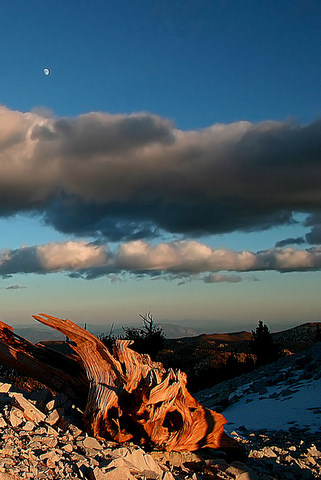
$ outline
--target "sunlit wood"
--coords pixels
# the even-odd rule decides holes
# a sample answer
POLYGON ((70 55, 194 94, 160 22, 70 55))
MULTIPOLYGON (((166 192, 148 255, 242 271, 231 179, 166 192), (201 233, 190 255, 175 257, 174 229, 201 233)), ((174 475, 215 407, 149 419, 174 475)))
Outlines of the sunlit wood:
POLYGON ((166 370, 161 363, 152 362, 149 356, 137 353, 129 347, 132 342, 128 340, 117 340, 113 353, 94 335, 70 321, 43 314, 33 316, 36 320, 59 331, 69 338, 71 347, 74 351, 74 355, 63 355, 43 346, 33 344, 15 334, 12 327, 0 322, 0 362, 40 381, 49 387, 65 393, 78 405, 84 409, 84 421, 87 431, 98 439, 112 439, 119 442, 132 441, 139 444, 170 451, 195 450, 203 447, 218 448, 235 447, 235 442, 224 433, 225 418, 220 414, 204 407, 192 397, 186 387, 186 375, 180 371, 166 370))

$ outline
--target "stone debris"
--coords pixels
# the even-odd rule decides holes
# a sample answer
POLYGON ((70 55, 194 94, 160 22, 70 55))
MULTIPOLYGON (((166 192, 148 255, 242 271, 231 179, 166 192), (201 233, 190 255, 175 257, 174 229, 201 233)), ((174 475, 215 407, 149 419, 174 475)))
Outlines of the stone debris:
POLYGON ((25 479, 52 480, 68 479, 73 480, 85 479, 92 480, 269 480, 290 480, 295 479, 310 480, 321 477, 321 440, 304 428, 293 427, 292 432, 249 432, 244 428, 232 434, 245 452, 241 462, 235 458, 229 458, 229 453, 221 450, 204 449, 196 452, 171 452, 155 451, 147 452, 133 443, 119 444, 112 441, 100 441, 88 435, 83 429, 82 414, 64 395, 54 395, 45 389, 34 392, 23 392, 7 382, 0 382, 0 480, 21 480, 25 479))
POLYGON ((321 479, 321 437, 319 433, 313 433, 309 432, 304 428, 290 432, 284 431, 258 431, 254 433, 243 428, 239 435, 234 431, 234 438, 241 444, 248 454, 247 466, 257 474, 259 479, 263 478, 267 480, 280 479, 288 480, 297 479, 308 480, 321 479))
POLYGON ((0 382, 0 480, 34 479, 41 480, 71 479, 108 480, 134 480, 139 479, 174 480, 174 477, 167 466, 160 464, 148 453, 134 444, 119 448, 119 444, 115 442, 100 441, 90 436, 83 430, 82 419, 82 413, 62 394, 54 396, 46 389, 36 392, 23 392, 7 382, 0 382))

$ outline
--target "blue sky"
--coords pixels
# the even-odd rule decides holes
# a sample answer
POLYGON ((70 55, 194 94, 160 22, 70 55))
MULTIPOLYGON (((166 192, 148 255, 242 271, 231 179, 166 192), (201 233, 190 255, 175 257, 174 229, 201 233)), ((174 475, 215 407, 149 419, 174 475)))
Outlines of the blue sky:
POLYGON ((274 329, 320 320, 321 208, 321 3, 315 0, 265 1, 208 0, 58 1, 51 5, 44 1, 11 1, 2 7, 0 37, 1 45, 0 110, 0 276, 1 320, 11 324, 31 323, 31 314, 43 312, 91 325, 136 322, 140 314, 151 310, 157 321, 168 321, 217 331, 255 327, 260 318, 274 329), (43 74, 45 66, 51 70, 49 77, 43 74))

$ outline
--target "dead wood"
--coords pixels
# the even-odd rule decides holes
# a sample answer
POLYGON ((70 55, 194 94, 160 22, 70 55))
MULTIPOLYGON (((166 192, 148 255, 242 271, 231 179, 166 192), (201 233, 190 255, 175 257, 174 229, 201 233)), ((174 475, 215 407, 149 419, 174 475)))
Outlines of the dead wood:
POLYGON ((0 362, 38 380, 57 391, 62 391, 81 407, 85 405, 84 420, 88 432, 99 439, 112 439, 120 442, 131 441, 169 451, 196 450, 203 447, 218 448, 235 448, 235 442, 224 433, 225 418, 220 414, 204 407, 191 396, 186 387, 186 375, 180 371, 166 370, 161 363, 152 362, 149 356, 137 353, 130 348, 132 341, 118 339, 112 355, 98 338, 69 320, 64 320, 44 314, 33 316, 38 321, 59 331, 70 339, 75 355, 62 355, 45 347, 33 344, 15 334, 12 328, 0 322, 0 362))

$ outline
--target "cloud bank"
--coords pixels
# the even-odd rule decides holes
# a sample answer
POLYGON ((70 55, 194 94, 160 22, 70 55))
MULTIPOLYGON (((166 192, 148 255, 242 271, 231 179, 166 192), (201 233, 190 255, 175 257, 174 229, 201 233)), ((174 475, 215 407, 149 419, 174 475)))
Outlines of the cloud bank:
MULTIPOLYGON (((61 232, 108 241, 128 241, 155 237, 164 231, 185 236, 195 236, 236 231, 253 231, 293 222, 292 212, 305 212, 309 214, 311 231, 304 240, 311 244, 318 244, 321 236, 320 223, 321 195, 321 120, 304 126, 293 123, 265 121, 261 123, 239 122, 226 125, 218 124, 196 131, 180 131, 169 120, 147 113, 114 115, 98 112, 81 115, 75 118, 62 118, 50 117, 34 112, 25 113, 0 107, 0 215, 7 216, 22 212, 33 212, 42 216, 46 222, 61 232)), ((122 253, 124 262, 130 262, 123 246, 122 253)), ((35 254, 30 250, 30 258, 35 254)))
POLYGON ((0 254, 0 275, 7 277, 17 273, 31 273, 44 274, 56 272, 64 272, 71 275, 91 279, 108 274, 113 281, 115 274, 149 275, 153 276, 163 274, 170 278, 175 279, 182 275, 208 274, 203 279, 205 283, 213 283, 224 282, 237 283, 242 280, 240 276, 227 274, 221 274, 217 272, 245 272, 271 270, 283 272, 321 270, 321 247, 314 247, 304 250, 298 250, 291 248, 276 248, 258 252, 244 251, 239 252, 226 249, 214 249, 202 243, 195 241, 162 242, 157 245, 151 245, 141 240, 122 243, 114 251, 105 245, 96 245, 84 242, 70 242, 54 243, 11 250, 3 250, 0 254))

